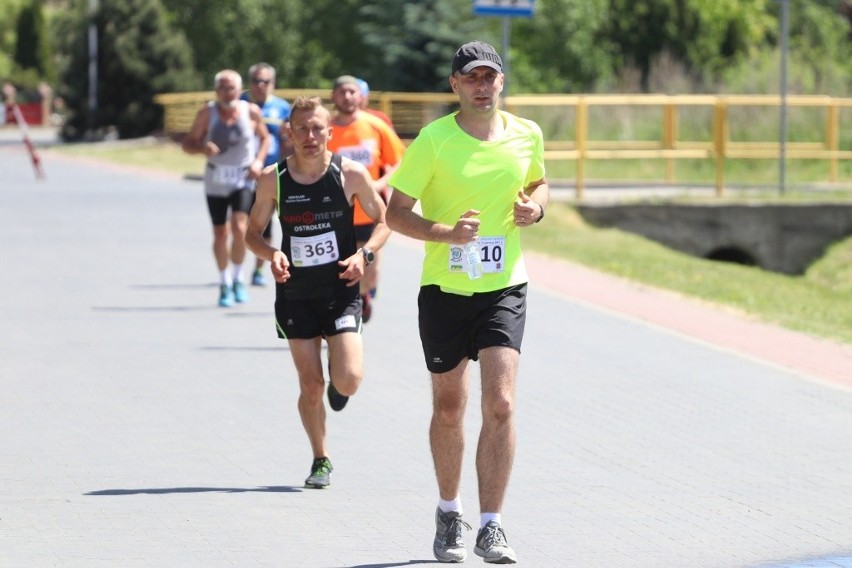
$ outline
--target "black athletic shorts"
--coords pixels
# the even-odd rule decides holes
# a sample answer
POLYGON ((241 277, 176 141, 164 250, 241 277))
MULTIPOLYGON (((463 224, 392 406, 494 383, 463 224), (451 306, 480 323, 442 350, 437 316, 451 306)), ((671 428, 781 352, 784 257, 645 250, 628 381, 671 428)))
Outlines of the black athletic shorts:
POLYGON ((279 293, 276 298, 275 307, 276 327, 279 338, 286 339, 309 339, 322 336, 326 337, 345 332, 354 332, 361 333, 362 325, 362 302, 358 285, 347 288, 336 295, 322 298, 298 299, 289 299, 279 293))
POLYGON ((232 211, 248 213, 250 212, 254 197, 254 192, 250 189, 245 188, 232 191, 227 197, 207 196, 207 202, 209 214, 213 225, 224 225, 228 220, 229 207, 232 211))
POLYGON ((451 371, 466 357, 474 361, 478 360, 478 351, 485 347, 504 346, 520 351, 525 328, 527 283, 491 292, 479 293, 468 296, 442 292, 439 286, 429 285, 421 287, 418 299, 420 336, 427 368, 432 373, 445 373, 451 371))

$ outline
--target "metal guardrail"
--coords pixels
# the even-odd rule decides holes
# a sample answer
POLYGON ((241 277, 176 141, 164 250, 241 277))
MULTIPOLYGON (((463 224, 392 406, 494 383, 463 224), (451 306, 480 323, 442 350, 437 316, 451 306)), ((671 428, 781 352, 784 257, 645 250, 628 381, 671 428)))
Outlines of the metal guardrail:
MULTIPOLYGON (((781 98, 775 95, 519 95, 506 97, 505 103, 508 110, 525 117, 528 111, 546 111, 551 117, 569 118, 574 128, 566 130, 567 140, 545 135, 545 159, 551 161, 567 160, 576 162, 576 197, 583 198, 587 161, 594 160, 654 159, 665 161, 666 182, 675 182, 675 161, 686 159, 705 159, 715 161, 717 196, 724 194, 725 161, 729 159, 780 159, 780 144, 777 140, 739 141, 731 140, 731 109, 780 108, 781 98), (640 109, 646 114, 653 108, 661 109, 659 140, 624 139, 614 140, 596 139, 590 136, 591 111, 599 107, 640 109), (683 140, 678 129, 681 114, 703 107, 709 115, 706 140, 683 140)), ((820 109, 824 114, 823 140, 817 141, 786 141, 785 154, 788 159, 805 159, 826 160, 829 166, 828 181, 838 182, 840 160, 852 159, 852 149, 840 148, 841 112, 852 107, 852 99, 823 96, 787 96, 785 104, 789 107, 820 109)), ((450 93, 370 92, 371 104, 389 115, 403 140, 412 140, 425 124, 457 108, 457 97, 450 93)), ((167 134, 175 136, 188 132, 197 111, 204 102, 212 98, 212 92, 157 94, 155 101, 164 107, 164 128, 167 134)), ((329 89, 279 89, 274 92, 289 101, 298 95, 318 95, 331 107, 329 89)))

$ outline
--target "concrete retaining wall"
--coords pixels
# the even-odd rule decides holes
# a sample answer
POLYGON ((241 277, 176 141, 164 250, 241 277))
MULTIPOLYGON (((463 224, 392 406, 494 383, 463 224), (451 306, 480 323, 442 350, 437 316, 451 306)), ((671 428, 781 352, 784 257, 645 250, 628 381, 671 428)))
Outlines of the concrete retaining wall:
POLYGON ((852 233, 852 203, 823 203, 818 204, 752 205, 684 205, 680 204, 600 205, 582 205, 577 208, 588 223, 602 227, 612 227, 642 235, 677 250, 700 257, 739 261, 773 271, 789 274, 801 274, 814 261, 823 255, 826 248, 832 243, 852 233))

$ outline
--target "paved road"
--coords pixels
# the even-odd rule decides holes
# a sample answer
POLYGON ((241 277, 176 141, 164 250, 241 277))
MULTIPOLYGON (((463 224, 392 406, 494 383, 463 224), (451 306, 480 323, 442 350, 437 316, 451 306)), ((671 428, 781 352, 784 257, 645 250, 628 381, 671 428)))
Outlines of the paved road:
MULTIPOLYGON (((25 153, 11 144, 0 149, 0 258, 4 268, 0 310, 0 566, 164 566, 387 567, 430 564, 436 491, 428 452, 429 386, 417 341, 415 300, 420 254, 410 241, 395 235, 388 244, 380 295, 365 334, 367 379, 345 411, 328 417, 334 472, 332 487, 324 491, 302 489, 311 455, 296 413, 297 385, 285 344, 276 339, 271 314, 272 290, 252 289, 252 303, 229 310, 218 309, 208 222, 200 185, 170 176, 44 154, 48 180, 36 183, 25 153)), ((503 522, 524 567, 852 567, 852 390, 844 384, 715 345, 580 297, 542 283, 533 285, 518 395, 519 450, 503 522)), ((473 403, 468 416, 469 439, 462 490, 468 518, 477 520, 476 487, 472 468, 478 409, 473 403)), ((470 533, 468 564, 478 564, 470 533)))

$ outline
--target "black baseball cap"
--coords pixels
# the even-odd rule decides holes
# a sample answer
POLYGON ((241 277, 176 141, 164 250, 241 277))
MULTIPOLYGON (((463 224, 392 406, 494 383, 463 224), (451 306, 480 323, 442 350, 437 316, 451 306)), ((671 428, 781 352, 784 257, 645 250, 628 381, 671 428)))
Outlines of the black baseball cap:
POLYGON ((486 66, 491 68, 498 72, 502 73, 502 59, 493 46, 484 42, 472 41, 461 46, 454 55, 452 63, 452 74, 459 72, 463 74, 469 73, 473 69, 480 66, 486 66))

